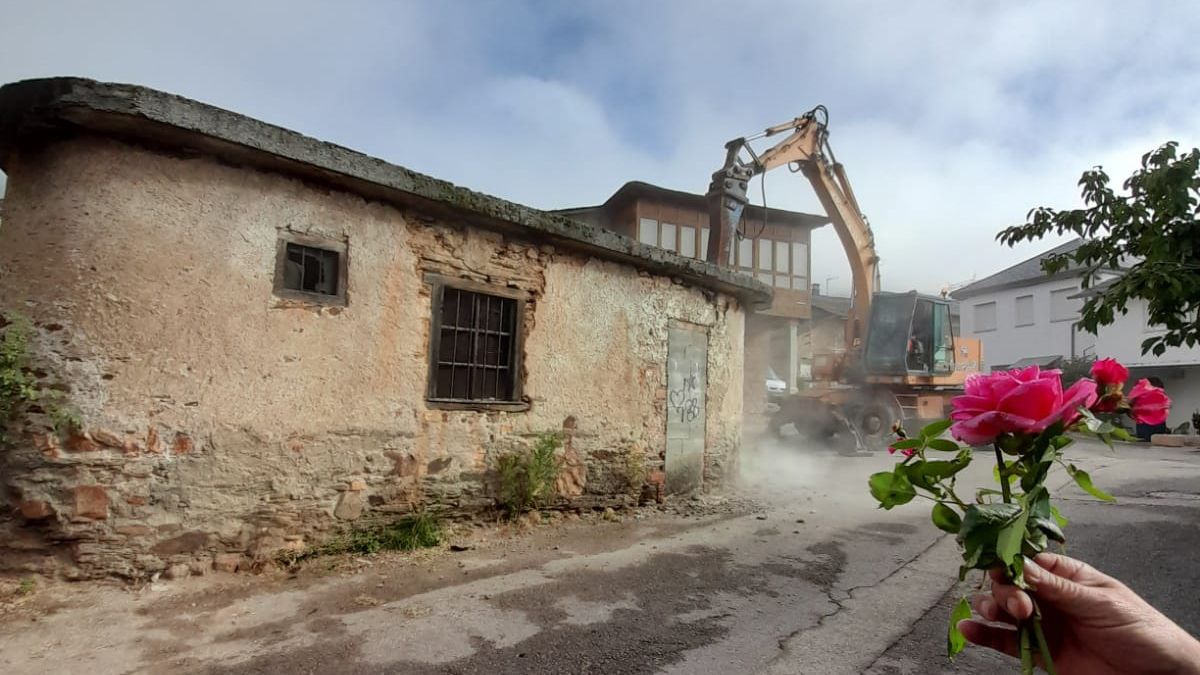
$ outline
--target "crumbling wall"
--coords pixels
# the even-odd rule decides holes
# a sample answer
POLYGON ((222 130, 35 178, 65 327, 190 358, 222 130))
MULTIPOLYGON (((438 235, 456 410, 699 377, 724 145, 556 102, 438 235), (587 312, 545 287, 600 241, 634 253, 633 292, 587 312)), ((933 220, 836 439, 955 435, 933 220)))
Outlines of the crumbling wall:
POLYGON ((60 386, 85 423, 78 432, 55 434, 36 411, 23 419, 0 452, 0 566, 63 572, 70 576, 142 576, 184 562, 199 572, 219 558, 224 566, 267 559, 280 549, 305 547, 343 527, 428 505, 450 512, 471 512, 493 504, 487 473, 496 457, 548 430, 566 430, 561 492, 586 507, 630 499, 644 474, 660 468, 665 429, 666 325, 673 319, 705 325, 710 334, 706 474, 710 486, 718 486, 736 460, 741 410, 742 311, 735 300, 618 264, 443 220, 278 175, 82 136, 24 153, 10 161, 5 224, 0 233, 0 311, 27 315, 36 325, 32 349, 44 382, 60 386), (528 291, 524 369, 527 412, 440 411, 425 405, 431 293, 422 276, 430 272, 528 291), (333 308, 280 299, 272 294, 277 236, 287 230, 348 243, 348 304, 333 308))

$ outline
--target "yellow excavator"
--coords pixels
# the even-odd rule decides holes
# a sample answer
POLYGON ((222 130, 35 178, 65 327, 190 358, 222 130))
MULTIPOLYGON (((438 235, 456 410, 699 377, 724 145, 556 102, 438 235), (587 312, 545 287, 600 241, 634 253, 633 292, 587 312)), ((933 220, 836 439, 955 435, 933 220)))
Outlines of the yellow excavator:
POLYGON ((822 436, 849 432, 859 449, 885 444, 894 422, 943 418, 953 396, 959 394, 966 376, 980 364, 980 341, 962 339, 956 335, 947 298, 911 293, 881 292, 873 233, 857 202, 842 164, 837 162, 828 141, 828 111, 820 105, 806 114, 750 137, 737 138, 727 143, 725 164, 714 174, 707 194, 710 226, 707 261, 728 267, 731 240, 736 234, 746 205, 749 180, 783 165, 807 178, 828 215, 847 256, 852 276, 852 305, 845 323, 845 349, 813 354, 813 385, 784 400, 771 423, 776 429, 790 422, 803 432, 822 436), (753 149, 751 142, 784 135, 783 139, 759 153, 753 149))

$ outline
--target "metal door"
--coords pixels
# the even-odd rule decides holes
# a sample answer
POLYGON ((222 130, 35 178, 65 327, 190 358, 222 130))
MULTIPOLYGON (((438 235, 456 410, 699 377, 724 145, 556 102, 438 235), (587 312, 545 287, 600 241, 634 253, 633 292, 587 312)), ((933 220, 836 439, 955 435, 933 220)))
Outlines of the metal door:
POLYGON ((707 330, 700 327, 676 326, 670 328, 668 334, 666 456, 665 460, 666 490, 670 493, 682 493, 701 487, 703 478, 706 413, 705 406, 707 351, 707 330))

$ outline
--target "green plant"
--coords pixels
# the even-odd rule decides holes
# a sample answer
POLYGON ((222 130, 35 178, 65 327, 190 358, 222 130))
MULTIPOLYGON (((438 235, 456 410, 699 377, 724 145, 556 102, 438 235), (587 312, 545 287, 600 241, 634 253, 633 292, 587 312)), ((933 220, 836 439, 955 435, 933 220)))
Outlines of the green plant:
POLYGON ((0 336, 0 425, 4 425, 18 415, 26 405, 39 399, 39 391, 36 382, 27 371, 28 361, 28 346, 33 327, 28 319, 20 315, 10 317, 8 323, 0 336))
POLYGON ((1078 356, 1062 360, 1060 368, 1062 371, 1062 381, 1064 386, 1070 386, 1081 379, 1089 377, 1093 365, 1097 360, 1095 356, 1078 356))
POLYGON ((60 435, 76 433, 84 429, 84 421, 78 410, 68 404, 63 404, 61 395, 56 395, 44 406, 54 431, 60 435))
POLYGON ((25 578, 21 580, 16 592, 19 595, 28 595, 33 593, 36 588, 36 584, 33 578, 25 578))
POLYGON ((531 449, 507 453, 497 459, 498 502, 512 516, 544 505, 553 497, 560 468, 560 462, 557 452, 562 442, 561 434, 554 432, 545 432, 538 435, 531 449))
POLYGON ((1200 344, 1200 323, 1195 319, 1200 305, 1200 248, 1194 245, 1200 238, 1200 148, 1180 154, 1176 142, 1169 142, 1143 156, 1141 166, 1123 184, 1124 193, 1115 192, 1101 166, 1085 172, 1079 181, 1085 208, 1064 210, 1041 207, 1029 211, 1026 224, 1006 228, 996 238, 1009 246, 1051 235, 1075 234, 1085 240, 1078 248, 1044 258, 1040 264, 1048 275, 1074 268, 1082 271, 1082 286, 1095 292, 1082 307, 1080 326, 1094 334, 1099 326, 1112 324, 1117 313, 1126 314, 1130 299, 1145 300, 1149 323, 1165 331, 1142 342, 1142 353, 1163 354, 1168 347, 1200 344), (1101 274, 1115 274, 1107 281, 1101 274))
POLYGON ((321 545, 301 551, 282 551, 276 555, 276 561, 284 567, 291 567, 303 561, 319 557, 346 554, 370 555, 383 551, 411 551, 440 545, 442 537, 441 527, 437 519, 432 513, 423 510, 390 523, 352 530, 336 537, 321 545))

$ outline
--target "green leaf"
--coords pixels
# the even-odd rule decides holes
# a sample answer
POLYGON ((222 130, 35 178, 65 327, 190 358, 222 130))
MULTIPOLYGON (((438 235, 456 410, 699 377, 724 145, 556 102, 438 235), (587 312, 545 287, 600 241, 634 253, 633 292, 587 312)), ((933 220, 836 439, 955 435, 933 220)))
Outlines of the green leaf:
POLYGON ((933 438, 928 440, 927 447, 934 450, 949 452, 956 452, 960 450, 960 446, 955 442, 945 439, 933 438))
POLYGON ((1130 442, 1135 441, 1135 437, 1122 427, 1116 427, 1111 435, 1121 441, 1130 442))
POLYGON ((923 443, 921 438, 917 438, 915 439, 907 439, 890 444, 890 447, 896 450, 914 449, 922 447, 923 443))
POLYGON ((1006 566, 1014 564, 1014 560, 1020 557, 1022 544, 1024 540, 1026 527, 1029 515, 1027 510, 1022 509, 1016 519, 1002 528, 997 538, 997 555, 1006 566))
POLYGON ((952 508, 943 503, 939 502, 933 506, 931 517, 933 522, 939 529, 952 534, 958 534, 961 528, 962 520, 958 513, 952 508))
POLYGON ((869 479, 869 486, 872 496, 878 500, 882 509, 889 510, 896 506, 904 504, 915 498, 916 492, 908 478, 900 471, 894 472, 881 472, 871 475, 869 479))
POLYGON ((926 439, 936 439, 952 426, 953 422, 947 419, 932 423, 921 429, 920 436, 926 439))
POLYGON ((1050 508, 1051 514, 1053 518, 1060 527, 1065 527, 1069 524, 1069 520, 1063 516, 1055 506, 1051 505, 1050 508))
POLYGON ((930 461, 925 461, 913 467, 924 475, 935 480, 945 479, 958 473, 969 465, 969 460, 956 460, 952 461, 932 460, 930 461))
POLYGON ((1059 543, 1066 543, 1065 535, 1059 526, 1053 520, 1040 517, 1035 517, 1030 519, 1032 524, 1049 538, 1059 543))
POLYGON ((1021 512, 1020 505, 1009 503, 994 503, 969 505, 965 512, 959 535, 964 547, 964 559, 969 564, 977 565, 981 562, 995 556, 985 554, 995 551, 997 537, 1002 528, 1017 518, 1021 512))
POLYGON ((958 630, 958 622, 971 618, 971 607, 966 597, 962 597, 955 606, 951 614, 948 628, 947 641, 947 649, 948 657, 952 659, 964 649, 966 644, 965 636, 958 630))
POLYGON ((1056 450, 1060 450, 1071 444, 1073 441, 1070 437, 1063 435, 1059 435, 1051 438, 1051 444, 1056 450))
POLYGON ((1117 500, 1113 496, 1096 487, 1093 483, 1090 476, 1086 471, 1079 469, 1074 464, 1068 464, 1067 469, 1068 473, 1083 490, 1094 497, 1104 501, 1114 502, 1117 500))

